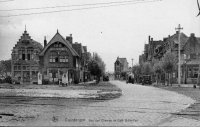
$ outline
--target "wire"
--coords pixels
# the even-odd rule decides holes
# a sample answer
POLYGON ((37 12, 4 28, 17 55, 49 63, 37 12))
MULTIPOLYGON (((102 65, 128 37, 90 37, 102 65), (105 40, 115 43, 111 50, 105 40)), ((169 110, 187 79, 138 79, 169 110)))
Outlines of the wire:
POLYGON ((0 2, 9 2, 14 1, 16 0, 1 0, 0 2))
POLYGON ((151 1, 146 1, 134 3, 128 3, 122 4, 108 5, 106 6, 105 4, 104 6, 90 7, 81 8, 71 9, 64 10, 50 11, 38 12, 28 13, 16 14, 10 15, 0 16, 1 17, 11 17, 15 16, 30 15, 40 14, 55 13, 61 12, 72 11, 85 10, 99 8, 103 8, 115 6, 129 5, 143 3, 147 3, 154 2, 163 1, 161 0, 153 0, 151 1))
POLYGON ((82 6, 86 6, 97 5, 112 4, 119 3, 124 3, 138 1, 146 1, 144 0, 130 0, 128 1, 120 1, 112 2, 100 3, 86 4, 71 5, 56 6, 51 6, 43 7, 29 8, 24 8, 14 9, 4 10, 0 10, 1 11, 15 11, 30 10, 34 10, 45 9, 56 8, 71 7, 75 7, 80 6, 78 7, 82 6))

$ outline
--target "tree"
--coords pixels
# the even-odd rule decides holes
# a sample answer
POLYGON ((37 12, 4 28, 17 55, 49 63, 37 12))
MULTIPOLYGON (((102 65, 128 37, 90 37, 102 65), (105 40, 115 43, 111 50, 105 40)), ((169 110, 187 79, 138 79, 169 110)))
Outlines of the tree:
POLYGON ((0 62, 0 74, 2 77, 6 77, 9 75, 7 74, 11 72, 11 60, 3 60, 1 61, 0 62))
POLYGON ((105 64, 101 57, 96 53, 94 53, 93 56, 93 60, 94 60, 98 63, 100 70, 101 68, 102 75, 105 74, 105 64))
POLYGON ((101 75, 102 75, 102 71, 97 61, 95 60, 90 60, 88 64, 88 70, 90 71, 91 75, 96 76, 98 79, 98 81, 101 75))
POLYGON ((147 62, 145 62, 142 66, 142 73, 146 75, 151 75, 153 71, 152 68, 151 64, 147 62))
POLYGON ((153 70, 156 75, 156 79, 157 85, 160 80, 159 79, 161 78, 159 78, 162 73, 163 69, 162 68, 162 62, 160 61, 156 63, 155 63, 153 67, 153 70))
POLYGON ((175 71, 177 62, 176 55, 170 52, 167 52, 164 56, 162 60, 162 65, 163 69, 168 75, 168 80, 169 78, 168 85, 170 82, 172 86, 171 80, 171 76, 172 72, 174 72, 175 71))
POLYGON ((132 69, 135 79, 137 80, 135 81, 139 83, 140 77, 140 76, 142 73, 142 65, 134 65, 133 67, 133 71, 132 69))
POLYGON ((5 66, 1 60, 0 62, 0 75, 1 77, 5 77, 5 73, 6 71, 5 66))

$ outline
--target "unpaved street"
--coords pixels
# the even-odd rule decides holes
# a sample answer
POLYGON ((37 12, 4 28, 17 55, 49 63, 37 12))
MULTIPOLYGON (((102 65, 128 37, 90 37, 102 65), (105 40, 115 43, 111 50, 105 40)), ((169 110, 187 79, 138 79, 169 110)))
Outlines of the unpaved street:
POLYGON ((1 125, 66 125, 102 125, 142 125, 161 125, 167 123, 171 118, 171 113, 179 112, 182 108, 183 109, 187 107, 195 101, 185 96, 178 94, 174 92, 167 91, 147 86, 143 86, 134 84, 127 84, 123 82, 115 81, 111 81, 111 83, 115 84, 122 89, 122 97, 112 100, 100 101, 81 99, 83 100, 74 99, 42 98, 20 97, 2 97, 0 100, 0 111, 2 118, 0 118, 1 125))

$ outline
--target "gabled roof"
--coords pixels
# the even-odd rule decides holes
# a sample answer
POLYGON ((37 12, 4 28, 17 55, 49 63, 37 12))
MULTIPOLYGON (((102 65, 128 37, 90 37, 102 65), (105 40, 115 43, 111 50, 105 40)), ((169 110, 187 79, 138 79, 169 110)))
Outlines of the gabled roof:
POLYGON ((57 30, 57 32, 54 36, 44 48, 43 50, 40 54, 42 57, 46 51, 53 43, 57 42, 61 42, 62 43, 69 49, 73 56, 79 56, 77 52, 74 50, 70 44, 70 42, 65 39, 64 40, 64 36, 63 38, 57 30))
POLYGON ((184 47, 185 53, 188 54, 193 54, 200 53, 200 49, 199 51, 200 45, 200 38, 195 37, 194 33, 193 35, 192 33, 191 35, 187 41, 184 47))
MULTIPOLYGON (((178 37, 179 39, 179 36, 178 31, 177 33, 169 37, 166 41, 168 43, 174 42, 175 44, 179 44, 178 37)), ((188 39, 188 38, 184 33, 180 33, 180 39, 181 45, 181 49, 183 49, 183 48, 186 43, 188 39)))
POLYGON ((122 64, 123 64, 124 66, 125 62, 127 62, 127 59, 125 58, 120 58, 118 57, 116 61, 117 62, 118 61, 122 64))
POLYGON ((43 46, 41 45, 42 44, 34 40, 32 40, 32 43, 33 45, 41 50, 43 49, 43 46))

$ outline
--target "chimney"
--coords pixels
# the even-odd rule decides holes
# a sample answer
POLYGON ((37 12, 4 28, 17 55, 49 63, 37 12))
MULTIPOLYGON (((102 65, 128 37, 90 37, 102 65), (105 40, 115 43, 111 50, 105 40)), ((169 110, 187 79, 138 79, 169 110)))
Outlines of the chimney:
POLYGON ((44 38, 44 48, 47 44, 46 35, 44 38))
POLYGON ((73 38, 71 33, 69 37, 68 35, 66 38, 66 40, 70 42, 71 46, 73 42, 73 38))
POLYGON ((87 52, 87 46, 83 46, 85 52, 87 52))
POLYGON ((151 41, 153 41, 153 38, 151 38, 151 41))
POLYGON ((193 33, 192 32, 190 36, 192 37, 195 37, 195 34, 193 33))
POLYGON ((149 34, 149 43, 151 40, 151 36, 149 34))

